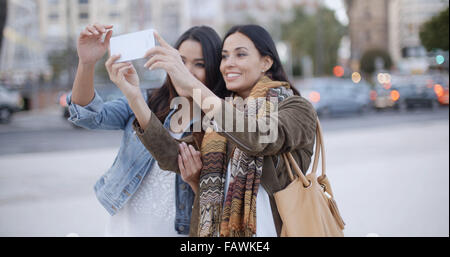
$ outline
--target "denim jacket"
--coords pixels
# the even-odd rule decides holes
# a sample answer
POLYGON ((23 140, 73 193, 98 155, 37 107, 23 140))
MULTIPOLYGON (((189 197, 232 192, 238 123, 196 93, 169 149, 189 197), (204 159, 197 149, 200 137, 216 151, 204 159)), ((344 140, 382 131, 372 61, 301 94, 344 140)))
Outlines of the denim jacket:
MULTIPOLYGON (((67 102, 69 107, 70 115, 69 120, 76 125, 91 130, 124 130, 124 135, 120 147, 119 152, 112 166, 98 181, 94 187, 95 192, 98 200, 111 215, 115 215, 127 202, 137 190, 143 179, 152 168, 155 162, 155 160, 139 139, 133 129, 133 124, 135 117, 125 97, 109 102, 104 102, 96 91, 95 96, 92 102, 84 107, 72 103, 71 98, 72 94, 67 95, 67 102)), ((184 182, 179 174, 176 175, 176 211, 175 230, 180 234, 186 235, 189 234, 192 209, 194 198, 194 193, 188 184, 184 182)), ((168 130, 170 123, 170 119, 177 109, 172 109, 164 124, 164 128, 168 130)), ((191 133, 183 133, 183 137, 187 136, 191 133)), ((147 99, 147 93, 143 94, 147 99)))

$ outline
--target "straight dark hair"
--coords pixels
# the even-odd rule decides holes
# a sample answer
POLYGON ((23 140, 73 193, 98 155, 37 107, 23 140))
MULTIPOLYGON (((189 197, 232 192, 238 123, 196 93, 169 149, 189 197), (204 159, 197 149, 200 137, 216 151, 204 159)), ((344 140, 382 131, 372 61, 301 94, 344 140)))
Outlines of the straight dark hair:
POLYGON ((283 67, 277 50, 274 42, 267 30, 260 26, 251 24, 249 25, 238 25, 233 27, 229 30, 224 38, 222 45, 222 49, 227 38, 233 34, 237 33, 241 33, 248 37, 254 44, 257 49, 262 57, 269 56, 273 60, 273 64, 271 68, 266 75, 273 80, 278 81, 288 82, 293 90, 295 95, 300 95, 300 93, 295 89, 293 85, 289 80, 283 67))
MULTIPOLYGON (((187 31, 176 41, 174 48, 179 49, 184 41, 191 40, 201 43, 205 67, 206 81, 206 85, 214 94, 223 99, 231 94, 227 89, 222 75, 220 69, 222 42, 219 36, 215 30, 207 26, 194 26, 187 31)), ((166 80, 162 87, 155 91, 149 96, 148 105, 162 123, 163 123, 170 112, 170 103, 178 95, 168 75, 166 80)))

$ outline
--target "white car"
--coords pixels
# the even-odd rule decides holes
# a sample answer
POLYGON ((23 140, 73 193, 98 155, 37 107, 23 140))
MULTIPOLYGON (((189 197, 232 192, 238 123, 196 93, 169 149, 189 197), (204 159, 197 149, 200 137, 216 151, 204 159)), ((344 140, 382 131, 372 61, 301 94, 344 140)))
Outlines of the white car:
POLYGON ((5 88, 4 86, 0 85, 0 123, 8 123, 11 119, 13 113, 21 110, 23 105, 23 100, 20 94, 16 92, 11 91, 5 88))

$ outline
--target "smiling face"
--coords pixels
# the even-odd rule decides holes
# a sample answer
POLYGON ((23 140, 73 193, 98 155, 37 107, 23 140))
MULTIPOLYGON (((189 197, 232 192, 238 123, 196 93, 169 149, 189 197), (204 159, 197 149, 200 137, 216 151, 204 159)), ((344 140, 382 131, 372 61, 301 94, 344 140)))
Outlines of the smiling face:
POLYGON ((195 77, 204 84, 206 84, 206 78, 205 63, 201 44, 199 42, 192 40, 185 40, 180 46, 178 50, 182 58, 184 64, 195 77))
POLYGON ((268 56, 262 57, 252 41, 248 37, 241 33, 237 32, 229 36, 224 43, 222 54, 222 60, 220 69, 226 83, 227 89, 236 93, 244 99, 248 97, 253 87, 265 74, 271 67, 273 63, 272 59, 268 56))

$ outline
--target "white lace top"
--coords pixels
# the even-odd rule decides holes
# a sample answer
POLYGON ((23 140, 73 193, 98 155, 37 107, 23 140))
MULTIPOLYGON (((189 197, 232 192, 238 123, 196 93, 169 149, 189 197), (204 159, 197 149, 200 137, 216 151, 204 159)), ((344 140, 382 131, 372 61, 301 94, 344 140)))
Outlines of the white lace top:
MULTIPOLYGON (((116 215, 111 217, 106 228, 106 236, 111 237, 176 237, 185 235, 179 235, 175 229, 176 202, 175 195, 176 173, 162 170, 156 161, 152 168, 144 178, 138 190, 124 207, 116 215)), ((171 134, 175 138, 180 138, 182 134, 171 134)))

